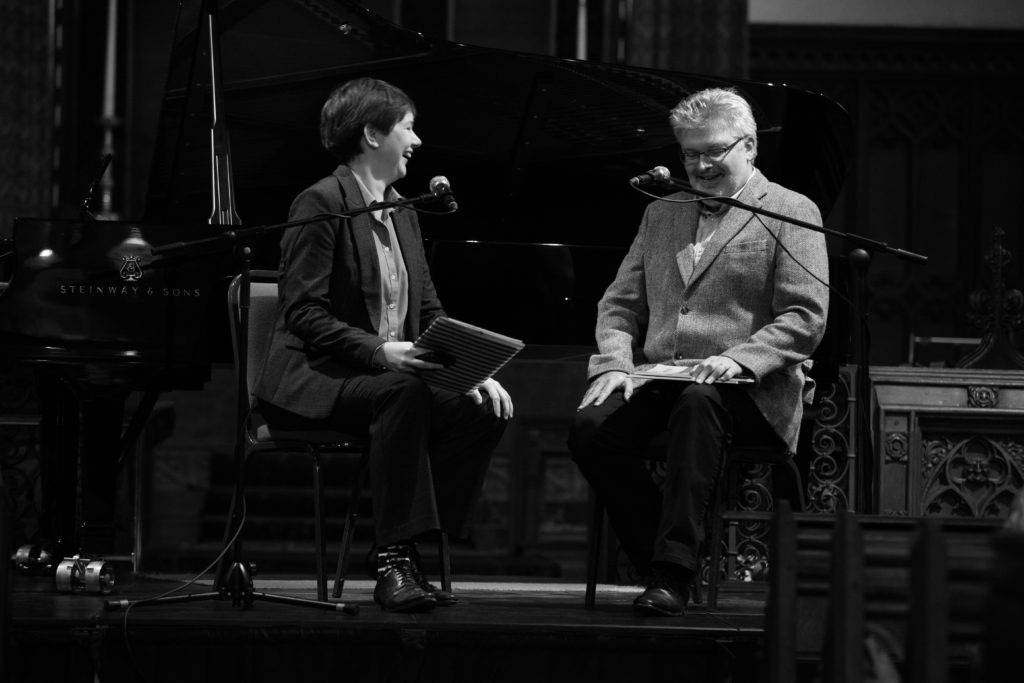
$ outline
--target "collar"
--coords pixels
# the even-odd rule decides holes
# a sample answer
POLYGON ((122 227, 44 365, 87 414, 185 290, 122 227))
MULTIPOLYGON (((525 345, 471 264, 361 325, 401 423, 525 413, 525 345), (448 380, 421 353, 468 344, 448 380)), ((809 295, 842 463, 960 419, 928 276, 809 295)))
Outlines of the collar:
MULTIPOLYGON (((720 203, 714 207, 710 207, 705 203, 708 198, 697 202, 701 217, 706 218, 713 218, 720 217, 730 208, 730 204, 720 203)), ((736 192, 731 195, 730 199, 738 199, 739 195, 747 188, 758 172, 755 166, 743 185, 736 192)))
MULTIPOLYGON (((355 179, 365 206, 370 207, 377 203, 363 181, 358 174, 353 171, 352 175, 355 179)), ((401 197, 391 185, 385 190, 384 199, 385 203, 399 200, 401 197)), ((398 207, 389 207, 373 213, 380 213, 379 220, 383 220, 391 215, 391 213, 398 207)))

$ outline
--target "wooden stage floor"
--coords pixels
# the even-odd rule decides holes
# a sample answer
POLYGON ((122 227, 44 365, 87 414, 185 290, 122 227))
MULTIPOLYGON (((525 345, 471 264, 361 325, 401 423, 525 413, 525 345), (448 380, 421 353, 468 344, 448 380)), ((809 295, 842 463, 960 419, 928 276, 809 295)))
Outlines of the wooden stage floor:
MULTIPOLYGON (((349 580, 343 600, 360 605, 356 615, 256 599, 248 610, 233 606, 228 598, 106 610, 105 601, 151 598, 185 585, 185 577, 142 575, 125 577, 111 596, 57 593, 52 577, 13 576, 8 677, 12 682, 69 681, 336 681, 565 682, 699 681, 757 681, 761 654, 765 592, 747 583, 724 591, 716 611, 694 604, 683 618, 642 617, 632 612, 631 599, 640 591, 636 587, 600 586, 595 609, 585 609, 583 584, 464 578, 453 583, 461 603, 425 614, 408 615, 384 613, 372 603, 372 580, 349 580)), ((253 591, 314 599, 316 590, 311 580, 256 576, 253 591)), ((201 593, 212 589, 209 575, 181 593, 201 593)))

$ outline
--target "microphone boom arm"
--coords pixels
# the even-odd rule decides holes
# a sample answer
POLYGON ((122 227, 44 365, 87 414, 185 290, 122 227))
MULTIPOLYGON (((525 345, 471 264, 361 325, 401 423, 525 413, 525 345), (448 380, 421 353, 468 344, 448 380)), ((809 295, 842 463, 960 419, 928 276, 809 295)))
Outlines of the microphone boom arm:
POLYGON ((835 230, 804 221, 758 207, 749 205, 731 197, 721 196, 695 189, 685 180, 670 176, 669 178, 658 181, 658 184, 670 187, 704 198, 712 199, 719 202, 818 232, 854 242, 860 246, 872 251, 892 254, 906 260, 926 264, 929 257, 902 249, 859 235, 835 230))
POLYGON ((152 255, 167 257, 187 254, 212 253, 229 250, 230 246, 244 239, 307 224, 328 218, 349 218, 365 213, 387 208, 404 207, 428 200, 436 200, 437 196, 433 194, 425 194, 393 201, 375 203, 371 206, 357 207, 341 212, 320 213, 306 218, 281 223, 250 226, 226 231, 210 237, 186 242, 175 242, 151 248, 152 255))

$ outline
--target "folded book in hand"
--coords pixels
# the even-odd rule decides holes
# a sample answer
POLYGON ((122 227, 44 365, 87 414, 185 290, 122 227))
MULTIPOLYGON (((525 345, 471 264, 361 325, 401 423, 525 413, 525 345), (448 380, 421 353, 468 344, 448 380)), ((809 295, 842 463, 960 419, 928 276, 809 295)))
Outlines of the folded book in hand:
POLYGON ((444 369, 420 371, 419 375, 430 385, 464 394, 477 388, 516 355, 525 345, 522 341, 482 328, 447 317, 441 317, 434 320, 428 328, 414 343, 415 348, 434 353, 451 360, 444 369))

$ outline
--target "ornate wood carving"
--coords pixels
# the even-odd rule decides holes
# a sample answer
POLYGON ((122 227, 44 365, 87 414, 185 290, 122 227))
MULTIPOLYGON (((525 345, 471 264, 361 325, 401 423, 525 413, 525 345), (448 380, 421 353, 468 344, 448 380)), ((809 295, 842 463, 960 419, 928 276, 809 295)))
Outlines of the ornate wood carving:
POLYGON ((991 386, 967 386, 968 404, 970 407, 983 408, 993 408, 999 406, 999 387, 991 386))
POLYGON ((922 445, 921 481, 922 489, 922 510, 929 515, 1007 518, 1017 492, 1024 486, 1024 437, 999 438, 986 436, 958 434, 942 435, 936 434, 924 439, 922 445))
POLYGON ((908 457, 909 443, 908 433, 902 432, 890 432, 886 434, 884 450, 886 461, 891 462, 906 462, 908 457))

